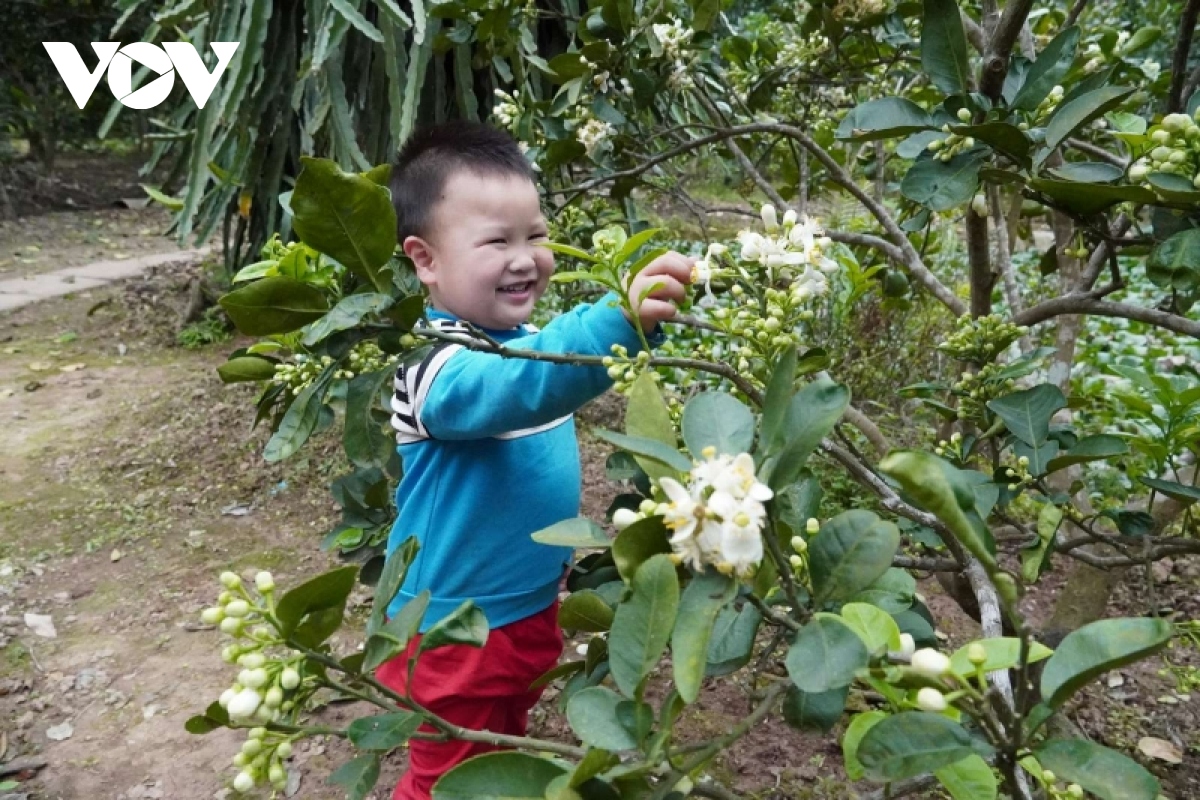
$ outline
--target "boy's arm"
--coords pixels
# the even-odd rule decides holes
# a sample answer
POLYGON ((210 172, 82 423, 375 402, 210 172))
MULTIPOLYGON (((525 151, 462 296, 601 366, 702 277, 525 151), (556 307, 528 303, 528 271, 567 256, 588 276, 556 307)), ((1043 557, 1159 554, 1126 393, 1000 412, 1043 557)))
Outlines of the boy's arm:
MULTIPOLYGON (((483 438, 544 425, 568 415, 612 386, 605 367, 568 365, 517 358, 507 358, 452 345, 454 352, 447 354, 445 350, 426 367, 415 393, 414 414, 433 438, 450 440, 483 438)), ((545 352, 610 356, 612 344, 624 345, 632 355, 642 350, 636 331, 620 310, 615 293, 609 293, 594 304, 583 304, 551 321, 542 331, 506 342, 505 347, 545 352)), ((658 330, 646 336, 653 347, 661 343, 666 337, 658 330)))

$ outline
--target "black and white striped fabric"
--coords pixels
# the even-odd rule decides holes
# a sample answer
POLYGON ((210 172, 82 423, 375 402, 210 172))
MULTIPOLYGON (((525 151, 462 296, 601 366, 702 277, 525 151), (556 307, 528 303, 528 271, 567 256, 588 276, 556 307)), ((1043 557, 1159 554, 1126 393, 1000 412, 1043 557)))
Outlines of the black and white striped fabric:
MULTIPOLYGON (((438 341, 420 362, 400 366, 395 373, 393 385, 391 426, 396 430, 397 443, 401 445, 434 438, 421 422, 421 411, 431 384, 438 373, 451 357, 464 348, 461 344, 438 341)), ((445 333, 467 337, 475 335, 462 320, 434 319, 430 321, 431 327, 445 333)), ((509 439, 540 433, 570 420, 569 415, 534 428, 500 434, 494 438, 509 439)), ((526 323, 522 327, 526 334, 538 333, 539 327, 526 323)))

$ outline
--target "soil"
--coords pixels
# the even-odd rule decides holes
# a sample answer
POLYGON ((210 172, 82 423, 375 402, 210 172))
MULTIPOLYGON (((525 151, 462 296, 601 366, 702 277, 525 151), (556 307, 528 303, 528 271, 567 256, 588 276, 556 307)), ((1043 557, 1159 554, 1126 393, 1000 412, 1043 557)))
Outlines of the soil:
MULTIPOLYGON (((214 370, 241 341, 232 341, 195 351, 173 347, 174 329, 191 275, 176 268, 125 284, 51 300, 0 318, 0 614, 0 764, 19 758, 44 760, 45 766, 18 774, 13 797, 47 800, 163 798, 189 800, 230 797, 231 759, 243 738, 226 729, 194 737, 182 725, 228 686, 234 671, 219 660, 221 636, 199 622, 199 611, 215 601, 218 572, 270 569, 284 588, 337 564, 316 545, 335 520, 336 506, 325 487, 346 468, 335 438, 319 435, 293 459, 269 465, 260 456, 268 432, 250 429, 253 388, 222 385, 214 370), (24 620, 27 613, 50 615, 56 636, 39 636, 24 620)), ((1167 798, 1200 798, 1200 779, 1191 767, 1200 750, 1196 702, 1159 674, 1161 658, 1122 670, 1075 703, 1072 714, 1084 733, 1131 754, 1160 776, 1167 798), (1184 754, 1181 766, 1145 757, 1136 746, 1147 735, 1171 742, 1184 754)), ((830 735, 798 733, 774 716, 714 762, 710 771, 742 796, 761 798, 853 798, 876 787, 849 784, 841 767, 840 728, 830 735)), ((1147 600, 1186 619, 1200 616, 1197 565, 1181 562, 1159 569, 1151 594, 1143 574, 1132 575, 1111 609, 1114 614, 1146 614, 1147 600)), ((604 477, 605 446, 588 433, 592 427, 620 428, 621 403, 607 396, 580 414, 585 483, 583 513, 600 520, 617 488, 604 477)), ((749 709, 749 687, 727 679, 709 682, 700 700, 685 712, 682 735, 693 740, 724 732, 749 709)), ((325 779, 349 754, 337 739, 310 741, 293 758, 297 798, 343 798, 325 779)), ((932 580, 920 584, 952 648, 979 634, 932 580)), ((570 739, 552 687, 532 718, 531 735, 570 739)), ((403 753, 390 755, 374 798, 384 798, 404 768, 403 753)), ((48 225, 87 225, 113 211, 40 216, 48 225)), ((1057 586, 1051 581, 1027 600, 1035 614, 1048 608, 1057 586)), ((45 237, 46 258, 72 258, 72 242, 45 237)), ((364 710, 346 705, 326 709, 325 721, 342 725, 364 710)), ((358 589, 350 601, 357 621, 366 613, 367 591, 358 589)), ((340 651, 349 653, 357 643, 353 627, 338 634, 340 651)), ((1194 651, 1171 655, 1180 663, 1200 664, 1194 651)), ((563 659, 578 658, 571 642, 563 659)))

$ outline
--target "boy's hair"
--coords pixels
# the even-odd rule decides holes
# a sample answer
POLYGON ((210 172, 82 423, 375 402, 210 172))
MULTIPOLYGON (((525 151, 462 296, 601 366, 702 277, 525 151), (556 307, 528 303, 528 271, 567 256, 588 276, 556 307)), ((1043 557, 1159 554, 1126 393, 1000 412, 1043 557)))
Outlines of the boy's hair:
POLYGON ((389 182, 393 205, 396 211, 398 241, 403 242, 407 236, 427 236, 433 210, 449 178, 458 170, 468 170, 480 176, 518 176, 536 184, 534 171, 515 141, 508 133, 479 122, 455 121, 423 128, 414 132, 400 149, 389 182))

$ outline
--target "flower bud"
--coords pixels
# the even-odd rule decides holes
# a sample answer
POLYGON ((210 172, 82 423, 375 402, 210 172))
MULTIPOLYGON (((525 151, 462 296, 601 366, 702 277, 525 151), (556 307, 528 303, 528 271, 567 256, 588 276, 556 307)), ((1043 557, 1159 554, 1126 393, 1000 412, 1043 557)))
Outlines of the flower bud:
POLYGON ((239 576, 230 571, 226 571, 221 574, 219 580, 226 588, 232 590, 238 588, 241 584, 241 580, 239 576))
POLYGON ((1160 129, 1153 132, 1150 136, 1153 143, 1165 145, 1171 141, 1172 137, 1169 131, 1164 129, 1160 129))
POLYGON ((232 600, 234 596, 228 591, 222 591, 218 596, 218 605, 222 607, 232 600))
POLYGON ((761 211, 761 215, 764 226, 767 232, 773 232, 779 228, 778 220, 775 207, 771 204, 767 203, 762 206, 761 211))
POLYGON ((798 216, 796 210, 790 209, 783 215, 783 226, 788 229, 790 229, 795 226, 798 220, 798 216))
POLYGON ((798 569, 802 567, 804 562, 800 555, 794 554, 789 557, 789 562, 793 568, 798 569))
POLYGON ((806 531, 810 536, 815 535, 820 531, 820 522, 815 518, 808 518, 806 525, 806 531))
POLYGON ((227 709, 231 719, 235 719, 249 717, 258 709, 262 699, 258 692, 250 688, 245 688, 236 694, 229 702, 227 709))
POLYGON ((944 675, 950 668, 950 658, 932 648, 924 648, 915 652, 912 657, 911 665, 914 670, 923 675, 930 678, 938 678, 944 675))
POLYGON ((261 571, 256 574, 255 579, 256 588, 262 593, 270 593, 275 587, 274 579, 271 573, 266 571, 261 571))
POLYGON ((266 729, 261 727, 252 728, 248 733, 248 737, 254 739, 263 739, 266 735, 266 729))
POLYGON ((919 708, 925 712, 939 713, 945 711, 948 706, 945 696, 938 690, 932 687, 923 687, 918 692, 916 701, 919 708))
POLYGON ((235 637, 241 633, 243 626, 243 620, 235 617, 227 617, 221 621, 219 628, 222 632, 235 637))
POLYGON ((890 651, 888 655, 895 660, 906 661, 910 661, 915 649, 915 641, 910 633, 902 633, 900 636, 900 650, 896 651, 890 651))
POLYGON ((262 703, 258 708, 253 717, 255 720, 265 724, 273 721, 278 714, 278 710, 269 707, 262 703))
POLYGON ((244 670, 239 674, 238 681, 244 686, 254 689, 260 688, 268 682, 268 676, 266 670, 261 668, 250 670, 244 670))
POLYGON ((224 662, 230 664, 234 664, 238 662, 241 650, 237 645, 229 645, 222 649, 221 657, 224 662))
POLYGON ((255 784, 253 776, 245 771, 241 771, 235 778, 233 784, 234 789, 242 793, 247 792, 253 789, 255 784))
POLYGON ((288 741, 284 741, 279 744, 276 749, 276 755, 281 759, 286 759, 290 757, 292 753, 292 744, 288 741))
POLYGON ((639 519, 638 513, 626 508, 619 508, 613 514, 612 521, 617 530, 623 530, 628 527, 639 519))
POLYGON ((974 642, 969 645, 967 653, 968 659, 974 666, 979 666, 987 662, 987 654, 986 650, 982 644, 978 642, 974 642))
POLYGON ((227 708, 230 702, 237 693, 231 688, 224 691, 220 696, 217 703, 223 708, 227 708))
POLYGON ((639 506, 639 510, 642 514, 649 515, 653 515, 658 504, 652 499, 647 498, 642 500, 641 504, 639 506))
POLYGON ((288 667, 282 671, 279 682, 284 689, 289 691, 295 689, 300 683, 300 675, 294 668, 288 667))
POLYGON ((270 708, 277 708, 282 704, 283 698, 283 690, 277 686, 272 686, 266 693, 263 701, 264 705, 270 708))
POLYGON ((278 764, 272 764, 268 773, 268 780, 273 784, 286 781, 286 773, 283 767, 278 764))
POLYGON ((619 366, 612 366, 607 371, 608 377, 613 380, 619 380, 622 376, 624 372, 623 368, 619 366))
POLYGON ((793 536, 790 541, 790 544, 793 550, 797 553, 804 553, 808 548, 806 541, 801 536, 793 536))
POLYGON ((238 658, 237 663, 241 666, 250 670, 254 670, 263 666, 266 660, 264 656, 258 652, 249 652, 238 658))
POLYGON ((242 618, 246 616, 250 610, 249 604, 244 600, 232 600, 225 608, 224 612, 227 617, 242 618))
POLYGON ((203 623, 210 625, 218 625, 224 618, 225 614, 221 608, 217 607, 211 607, 203 610, 201 614, 201 619, 203 623))
POLYGON ((261 740, 254 738, 249 738, 241 745, 241 752, 248 757, 252 757, 258 754, 262 749, 262 744, 261 740))
POLYGON ((1162 127, 1167 130, 1173 132, 1181 132, 1192 126, 1192 120, 1188 115, 1180 113, 1167 114, 1162 121, 1162 127))
POLYGON ((1084 798, 1085 794, 1083 789, 1078 783, 1072 783, 1067 788, 1067 794, 1072 798, 1084 798))
POLYGON ((956 115, 959 120, 963 122, 967 122, 971 119, 971 115, 970 111, 966 108, 960 108, 956 115))
POLYGON ((1044 770, 1042 774, 1042 778, 1044 782, 1048 784, 1052 784, 1056 782, 1057 776, 1052 771, 1048 770, 1044 770))
POLYGON ((234 755, 231 760, 233 765, 239 769, 245 767, 249 762, 249 758, 243 753, 240 751, 234 755))
POLYGON ((977 216, 983 217, 987 217, 987 204, 985 196, 981 193, 974 195, 971 204, 971 208, 977 216))
POLYGON ((1172 152, 1172 149, 1161 145, 1151 150, 1150 157, 1156 161, 1164 162, 1168 161, 1172 152))

